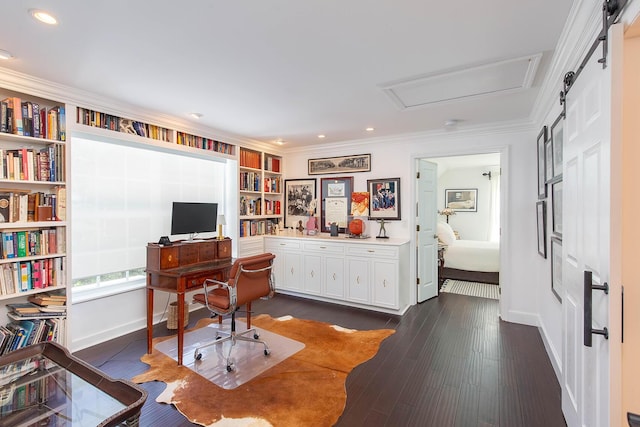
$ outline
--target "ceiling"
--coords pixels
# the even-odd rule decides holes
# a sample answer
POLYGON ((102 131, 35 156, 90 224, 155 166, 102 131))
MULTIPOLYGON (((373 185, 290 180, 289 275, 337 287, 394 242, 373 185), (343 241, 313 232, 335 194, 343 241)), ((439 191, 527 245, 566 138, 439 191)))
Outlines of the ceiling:
POLYGON ((327 0, 314 2, 286 0, 252 1, 186 0, 109 1, 71 0, 49 2, 42 0, 2 1, 0 19, 0 49, 10 51, 14 58, 0 63, 3 67, 184 119, 198 121, 198 126, 208 126, 226 133, 269 143, 282 139, 286 148, 444 129, 446 121, 454 119, 453 129, 528 120, 573 0, 499 0, 446 2, 429 0, 327 0), (27 11, 31 8, 42 8, 54 14, 60 23, 48 27, 34 20, 27 11), (203 114, 199 120, 188 117, 191 112, 203 114), (397 93, 411 105, 399 103, 397 93), (494 85, 506 83, 506 91, 494 85), (474 89, 469 83, 483 83, 474 89))

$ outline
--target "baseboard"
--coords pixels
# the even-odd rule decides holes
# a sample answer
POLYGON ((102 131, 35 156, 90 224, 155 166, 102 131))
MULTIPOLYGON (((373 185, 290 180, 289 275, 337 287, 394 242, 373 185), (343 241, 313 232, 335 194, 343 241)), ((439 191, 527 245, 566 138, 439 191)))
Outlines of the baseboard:
POLYGON ((541 336, 546 350, 559 383, 561 382, 562 370, 562 361, 560 357, 555 348, 549 340, 546 330, 542 322, 538 322, 541 324, 538 327, 541 336))
POLYGON ((523 312, 519 311, 510 310, 500 314, 502 319, 502 320, 513 323, 523 324, 525 325, 539 327, 539 319, 537 315, 532 313, 523 312))

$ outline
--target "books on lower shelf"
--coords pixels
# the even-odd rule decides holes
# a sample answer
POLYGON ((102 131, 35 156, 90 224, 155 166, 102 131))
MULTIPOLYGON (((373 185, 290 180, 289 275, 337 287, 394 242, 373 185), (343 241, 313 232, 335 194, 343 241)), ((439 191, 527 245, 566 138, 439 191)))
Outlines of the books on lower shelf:
POLYGON ((265 235, 276 234, 276 229, 279 223, 279 219, 264 219, 260 220, 240 220, 240 237, 248 237, 252 236, 265 235))
POLYGON ((49 193, 41 192, 32 192, 6 191, 0 190, 0 223, 28 222, 41 221, 66 221, 66 188, 63 186, 58 186, 49 193))
POLYGON ((5 326, 0 326, 0 354, 3 355, 28 345, 36 344, 41 342, 52 341, 59 342, 64 335, 64 330, 66 326, 66 320, 63 318, 42 318, 38 319, 33 319, 15 320, 9 323, 5 326))
POLYGON ((60 257, 58 258, 52 258, 11 263, 1 264, 0 269, 0 295, 11 295, 38 289, 45 289, 51 287, 59 287, 65 285, 66 258, 60 257))
POLYGON ((0 259, 4 259, 21 258, 31 256, 42 256, 60 254, 64 254, 66 250, 64 235, 64 228, 60 227, 54 228, 46 228, 33 230, 11 231, 3 231, 0 235, 1 242, 0 247, 0 259))

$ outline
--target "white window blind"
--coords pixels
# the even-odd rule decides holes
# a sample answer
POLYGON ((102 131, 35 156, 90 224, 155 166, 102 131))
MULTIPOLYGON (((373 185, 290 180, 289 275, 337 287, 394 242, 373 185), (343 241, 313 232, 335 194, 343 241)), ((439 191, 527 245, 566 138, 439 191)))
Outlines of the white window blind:
MULTIPOLYGON (((219 204, 218 211, 223 213, 226 163, 113 143, 74 137, 71 144, 71 202, 72 278, 77 279, 139 268, 146 266, 146 246, 148 242, 157 242, 160 237, 170 233, 172 201, 201 202, 215 202, 219 204)), ((216 233, 203 234, 199 237, 209 237, 216 233)))

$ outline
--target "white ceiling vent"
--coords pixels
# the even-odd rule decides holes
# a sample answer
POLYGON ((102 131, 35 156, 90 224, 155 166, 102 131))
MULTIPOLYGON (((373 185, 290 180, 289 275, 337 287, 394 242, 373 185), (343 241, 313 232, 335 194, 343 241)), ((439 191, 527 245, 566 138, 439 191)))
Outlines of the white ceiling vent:
POLYGON ((534 55, 487 64, 448 71, 441 73, 421 76, 386 84, 381 86, 387 95, 402 109, 410 109, 422 106, 467 98, 521 90, 530 88, 540 61, 542 53, 534 55))

